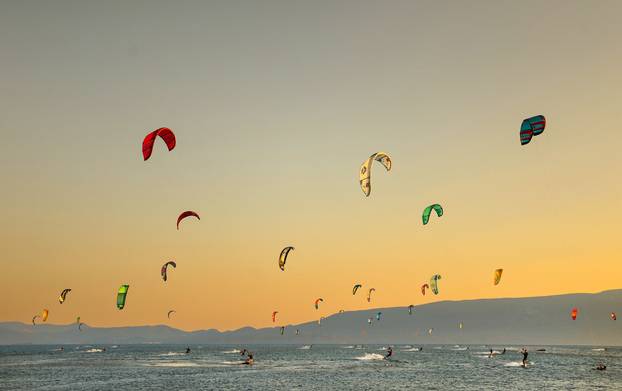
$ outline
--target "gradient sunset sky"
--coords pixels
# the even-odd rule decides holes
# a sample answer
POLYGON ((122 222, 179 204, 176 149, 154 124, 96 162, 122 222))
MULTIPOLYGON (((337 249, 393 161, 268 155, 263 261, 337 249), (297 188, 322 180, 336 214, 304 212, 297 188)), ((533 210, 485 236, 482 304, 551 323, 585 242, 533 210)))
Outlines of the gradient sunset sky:
POLYGON ((516 297, 599 291, 622 287, 622 44, 621 1, 281 1, 3 1, 0 14, 0 93, 2 154, 0 203, 4 300, 0 301, 0 321, 28 321, 44 308, 50 309, 49 323, 72 323, 78 315, 90 326, 165 324, 184 329, 269 327, 273 310, 279 310, 279 325, 314 320, 338 311, 475 298, 516 297), (357 180, 360 164, 376 151, 386 151, 394 160, 391 173, 375 165, 370 198, 364 197, 357 180), (177 134, 177 147, 170 153, 159 139, 149 161, 142 160, 141 143, 147 133, 165 125, 177 134), (522 119, 541 113, 547 117, 547 130, 526 146, 519 145, 519 129, 522 119), (421 211, 435 201, 443 205, 446 215, 422 227, 421 211), (441 274, 440 294, 422 296, 418 287, 436 273, 441 274), (287 245, 295 246, 284 273, 278 269, 278 252, 287 245), (126 309, 115 308, 118 285, 130 284, 126 309), (160 266, 172 258, 179 264, 165 284, 160 277, 160 266), (201 214, 201 221, 189 220, 174 228, 178 213, 191 209, 201 214), (493 286, 493 270, 505 268, 501 285, 493 286), (63 287, 73 289, 63 306, 56 300, 63 287), (377 288, 371 305, 363 297, 369 287, 377 288), (365 292, 352 296, 352 284, 361 283, 365 292), (317 297, 325 298, 319 312, 312 305, 317 297), (170 322, 165 318, 169 308, 178 311, 170 322))

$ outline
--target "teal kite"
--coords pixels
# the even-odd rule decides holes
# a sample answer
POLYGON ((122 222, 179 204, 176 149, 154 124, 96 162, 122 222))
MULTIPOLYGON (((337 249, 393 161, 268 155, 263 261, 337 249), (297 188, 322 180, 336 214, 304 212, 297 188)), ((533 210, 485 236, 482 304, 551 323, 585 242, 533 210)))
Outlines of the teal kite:
POLYGON ((546 125, 546 118, 542 115, 539 115, 525 119, 522 123, 520 130, 520 139, 521 145, 525 145, 529 143, 533 136, 537 136, 541 134, 544 130, 546 125))

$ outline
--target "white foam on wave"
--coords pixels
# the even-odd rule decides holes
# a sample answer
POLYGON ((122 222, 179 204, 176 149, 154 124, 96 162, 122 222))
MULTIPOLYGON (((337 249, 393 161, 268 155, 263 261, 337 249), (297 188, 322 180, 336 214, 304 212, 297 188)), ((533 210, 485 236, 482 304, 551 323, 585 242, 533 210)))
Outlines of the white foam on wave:
MULTIPOLYGON (((504 364, 504 366, 509 367, 521 367, 523 366, 522 362, 518 361, 520 362, 509 362, 504 364)), ((533 362, 529 361, 527 362, 527 366, 529 366, 533 365, 533 362)))
POLYGON ((244 362, 242 361, 223 361, 219 363, 222 363, 220 364, 231 365, 240 365, 244 362))
POLYGON ((311 349, 311 346, 309 345, 305 345, 298 348, 300 350, 307 350, 311 349))
POLYGON ((400 351, 407 352, 415 352, 420 351, 420 348, 412 348, 408 349, 404 349, 400 351))
POLYGON ((604 348, 594 348, 590 350, 594 351, 606 351, 606 349, 604 348))
POLYGON ((197 363, 189 362, 164 362, 162 363, 158 363, 152 364, 152 366, 163 367, 197 367, 198 365, 197 363))
POLYGON ((161 354, 157 355, 159 356, 164 356, 162 357, 171 356, 176 356, 185 355, 185 353, 179 352, 170 352, 161 354))
POLYGON ((241 353, 241 350, 237 349, 231 349, 233 350, 224 351, 220 353, 227 354, 232 354, 241 353))
POLYGON ((114 345, 110 347, 113 349, 118 348, 118 345, 114 345))
POLYGON ((457 351, 465 351, 468 349, 465 347, 457 347, 459 348, 454 348, 450 350, 457 351))
POLYGON ((376 353, 366 353, 362 356, 356 357, 357 360, 365 361, 376 360, 384 360, 384 356, 376 353))
POLYGON ((346 349, 354 349, 354 346, 352 345, 347 345, 349 346, 344 346, 341 348, 346 349))
POLYGON ((376 350, 380 351, 385 351, 388 349, 385 347, 381 347, 376 350))
POLYGON ((91 349, 89 349, 83 352, 87 353, 90 353, 103 352, 103 349, 93 348, 91 349))

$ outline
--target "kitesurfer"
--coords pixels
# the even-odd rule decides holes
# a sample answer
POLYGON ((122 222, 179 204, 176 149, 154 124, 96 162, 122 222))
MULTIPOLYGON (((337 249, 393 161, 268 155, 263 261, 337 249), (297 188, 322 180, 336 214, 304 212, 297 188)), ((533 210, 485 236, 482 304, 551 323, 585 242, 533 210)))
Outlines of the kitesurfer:
POLYGON ((506 348, 503 348, 503 352, 502 350, 501 354, 505 354, 506 352, 506 348))
POLYGON ((247 349, 243 349, 240 351, 240 355, 242 356, 246 354, 247 354, 248 350, 247 352, 247 349))
POLYGON ((490 349, 489 358, 492 358, 493 356, 493 349, 490 349))
POLYGON ((606 370, 607 366, 602 363, 599 363, 596 367, 595 369, 601 371, 606 370))
POLYGON ((393 355, 393 351, 391 346, 390 345, 387 349, 387 353, 385 357, 384 358, 384 359, 388 359, 393 355))
POLYGON ((190 350, 189 345, 186 349, 185 354, 187 354, 191 353, 191 348, 190 350))
POLYGON ((523 354, 522 366, 525 367, 526 367, 527 363, 528 352, 526 348, 523 348, 521 351, 522 356, 523 354))
POLYGON ((244 362, 242 363, 245 365, 252 365, 254 362, 253 354, 249 352, 248 355, 248 356, 244 362))

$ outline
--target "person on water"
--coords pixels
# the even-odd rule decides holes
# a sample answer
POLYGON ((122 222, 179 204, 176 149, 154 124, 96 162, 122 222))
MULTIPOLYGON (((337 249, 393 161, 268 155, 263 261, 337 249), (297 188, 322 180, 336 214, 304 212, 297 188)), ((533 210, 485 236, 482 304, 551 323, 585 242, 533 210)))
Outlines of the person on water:
POLYGON ((489 358, 492 358, 493 356, 493 349, 490 349, 489 358))
POLYGON ((248 350, 247 352, 247 349, 243 349, 240 351, 240 355, 242 356, 246 354, 247 354, 248 350))
POLYGON ((393 355, 393 351, 391 346, 390 345, 387 349, 387 353, 385 357, 384 358, 384 359, 388 359, 393 355))
POLYGON ((501 353, 502 355, 506 353, 506 348, 503 348, 503 351, 501 353))
POLYGON ((601 363, 599 363, 596 367, 596 368, 594 369, 602 371, 607 369, 605 368, 607 368, 605 364, 601 363))
POLYGON ((185 354, 189 354, 191 351, 192 350, 188 347, 187 346, 185 353, 185 354))
POLYGON ((244 362, 242 363, 245 365, 253 365, 254 361, 253 354, 249 352, 248 355, 248 356, 244 362))
POLYGON ((526 348, 523 348, 521 351, 522 356, 523 354, 522 366, 525 367, 526 367, 527 363, 528 352, 526 348))

